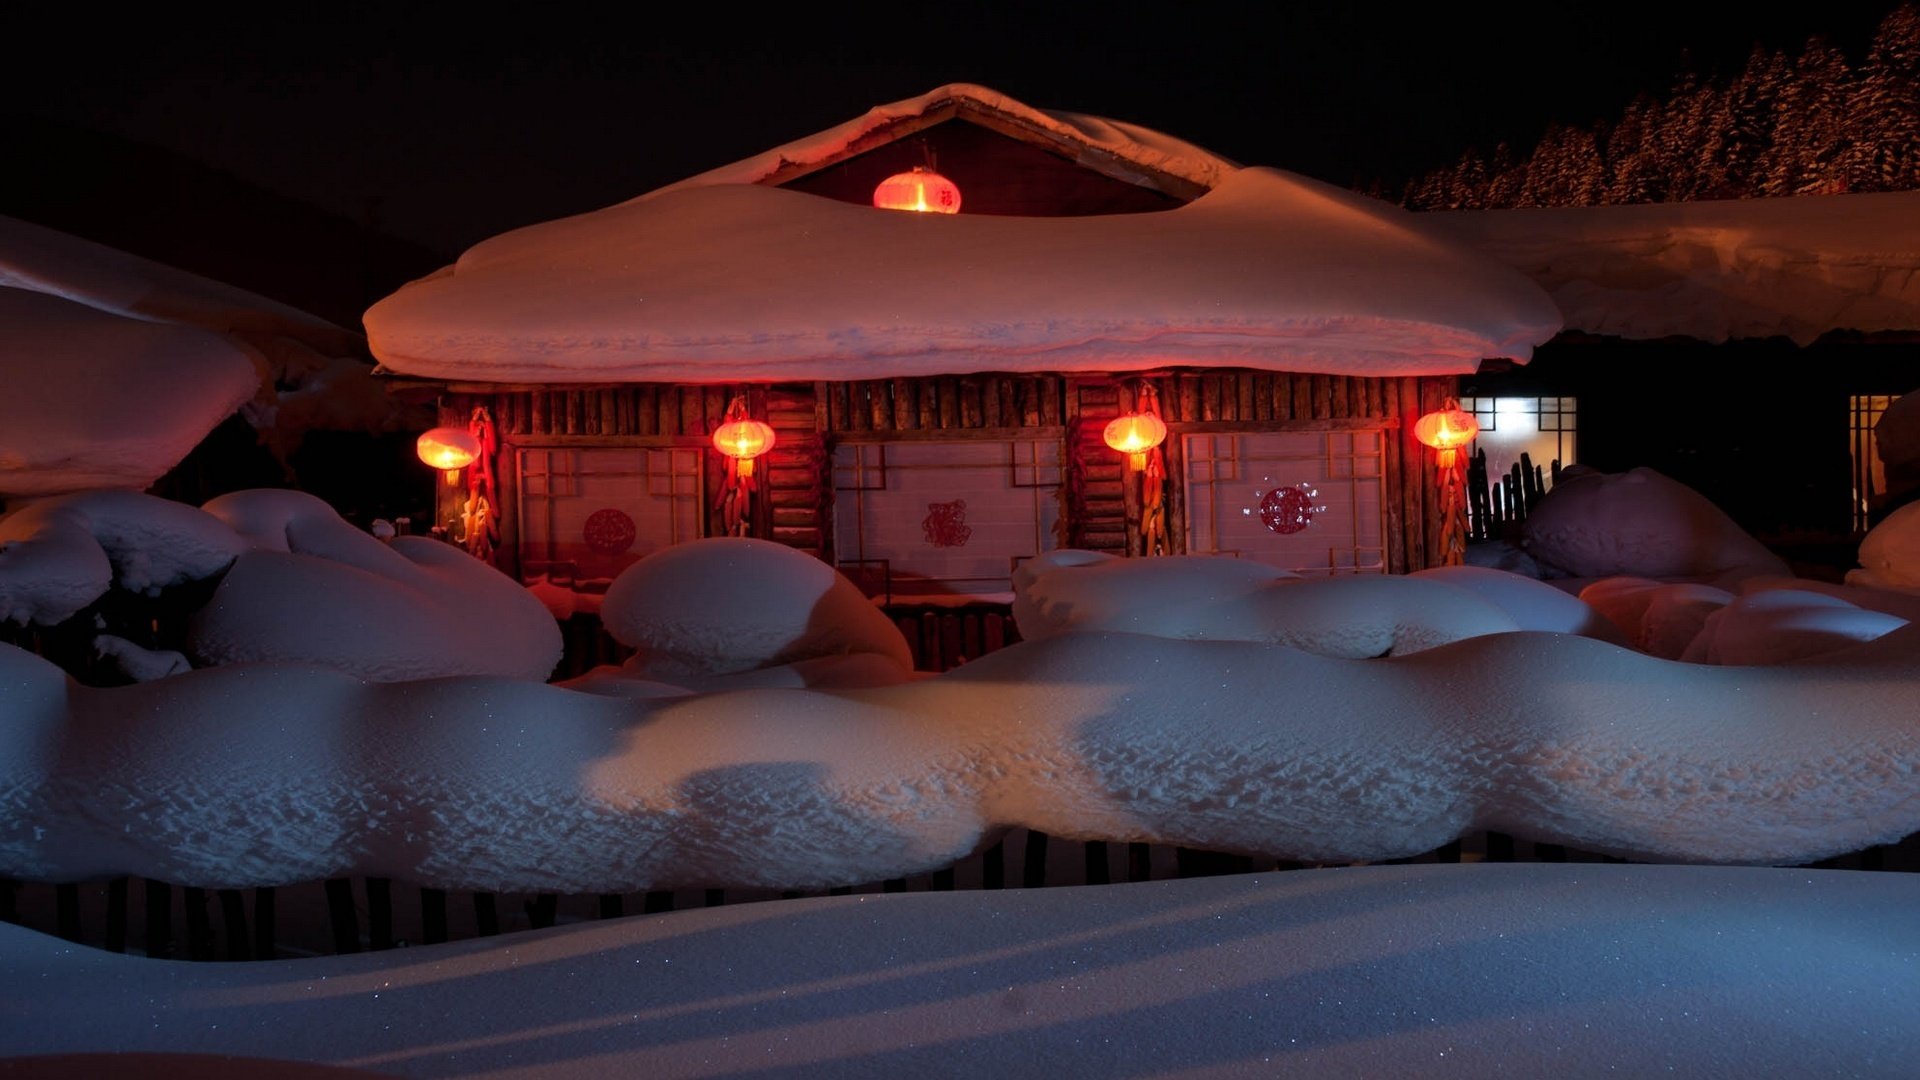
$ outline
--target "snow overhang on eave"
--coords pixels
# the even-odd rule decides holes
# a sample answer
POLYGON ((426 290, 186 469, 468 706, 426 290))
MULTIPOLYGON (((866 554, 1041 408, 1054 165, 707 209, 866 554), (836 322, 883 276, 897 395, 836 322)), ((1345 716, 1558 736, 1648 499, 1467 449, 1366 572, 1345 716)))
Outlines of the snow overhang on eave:
POLYGON ((571 383, 840 380, 985 371, 1135 371, 1185 365, 1370 376, 1471 373, 1485 357, 1524 358, 1561 328, 1559 313, 1545 293, 1520 273, 1422 229, 1415 214, 1276 169, 1241 169, 1194 203, 1161 213, 1067 218, 910 215, 752 185, 697 186, 506 234, 471 249, 450 271, 412 283, 367 312, 372 350, 388 370, 416 377, 487 382, 571 383))

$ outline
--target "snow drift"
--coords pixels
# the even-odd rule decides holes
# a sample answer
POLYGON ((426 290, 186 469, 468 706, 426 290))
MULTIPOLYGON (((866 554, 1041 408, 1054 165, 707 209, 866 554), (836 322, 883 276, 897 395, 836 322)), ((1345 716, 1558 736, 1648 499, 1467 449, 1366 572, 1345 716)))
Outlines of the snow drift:
POLYGON ((525 681, 472 677, 378 684, 312 667, 236 666, 104 691, 71 685, 55 667, 17 650, 0 648, 0 677, 11 718, 0 732, 0 874, 43 881, 129 874, 211 887, 247 887, 348 875, 392 877, 444 888, 601 893, 690 886, 811 887, 902 876, 951 864, 1014 824, 1072 839, 1142 841, 1318 861, 1414 856, 1477 828, 1640 858, 1794 864, 1897 839, 1920 828, 1920 730, 1913 726, 1910 688, 1920 676, 1920 628, 1910 627, 1792 666, 1745 668, 1678 665, 1577 636, 1537 632, 1496 633, 1386 660, 1339 660, 1274 645, 1077 631, 1007 648, 938 677, 875 689, 762 689, 665 697, 586 694, 525 681))

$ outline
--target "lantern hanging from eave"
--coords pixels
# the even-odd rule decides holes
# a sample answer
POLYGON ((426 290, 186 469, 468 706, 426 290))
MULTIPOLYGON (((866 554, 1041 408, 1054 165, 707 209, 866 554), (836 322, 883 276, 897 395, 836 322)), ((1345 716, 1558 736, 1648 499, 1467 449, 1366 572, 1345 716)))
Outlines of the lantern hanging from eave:
POLYGON ((1450 456, 1451 452, 1469 443, 1477 436, 1479 429, 1477 422, 1472 414, 1460 409, 1456 400, 1449 398, 1442 409, 1422 415, 1415 423, 1413 432, 1416 439, 1426 445, 1441 451, 1443 458, 1450 456))
POLYGON ((466 428, 451 426, 435 427, 418 437, 415 451, 422 462, 443 472, 449 485, 458 482, 460 471, 472 463, 479 457, 481 450, 479 439, 466 428))
POLYGON ((1440 552, 1442 565, 1462 565, 1465 560, 1466 523, 1461 490, 1461 467, 1459 449, 1473 441, 1480 429, 1473 415, 1461 409, 1456 399, 1448 398, 1441 409, 1424 415, 1415 422, 1413 433, 1415 438, 1438 452, 1436 462, 1440 485, 1440 552))
POLYGON ((776 439, 773 429, 765 422, 747 417, 743 405, 736 418, 731 408, 728 414, 729 418, 715 429, 712 438, 713 445, 719 452, 735 462, 738 475, 745 477, 753 475, 753 460, 774 447, 776 439))
POLYGON ((953 181, 924 167, 917 166, 909 172, 896 174, 882 181, 874 190, 873 206, 883 209, 950 214, 958 213, 961 203, 960 190, 953 181))
POLYGON ((1167 432, 1165 424, 1158 416, 1147 411, 1119 416, 1108 423, 1103 432, 1104 441, 1111 449, 1127 455, 1130 469, 1138 472, 1146 467, 1148 454, 1164 440, 1167 432))

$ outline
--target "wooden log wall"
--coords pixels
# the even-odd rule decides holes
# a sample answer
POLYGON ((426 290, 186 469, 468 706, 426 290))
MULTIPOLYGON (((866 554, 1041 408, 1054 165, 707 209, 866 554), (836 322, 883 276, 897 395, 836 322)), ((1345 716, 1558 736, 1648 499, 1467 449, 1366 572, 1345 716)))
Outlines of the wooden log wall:
POLYGON ((1128 523, 1138 519, 1138 485, 1101 439, 1106 422, 1135 408, 1140 384, 1152 382, 1170 433, 1164 448, 1167 478, 1165 491, 1174 552, 1185 550, 1181 433, 1386 428, 1383 467, 1388 571, 1399 573, 1425 568, 1439 551, 1438 490, 1429 451, 1412 437, 1412 419, 1439 407, 1454 390, 1454 378, 1375 378, 1259 372, 1237 369, 1184 369, 1141 376, 1075 378, 1068 383, 1069 400, 1074 403, 1068 502, 1071 545, 1122 554, 1139 554, 1139 539, 1128 523))
MULTIPOLYGON (((1185 549, 1180 434, 1205 431, 1242 432, 1386 427, 1384 472, 1387 566, 1394 573, 1424 568, 1438 551, 1437 490, 1427 450, 1411 438, 1411 419, 1438 407, 1454 389, 1454 378, 1369 378, 1213 369, 1183 369, 1140 376, 964 375, 759 386, 641 384, 581 388, 452 386, 442 397, 442 423, 463 423, 475 405, 489 406, 504 445, 589 445, 611 437, 623 445, 703 445, 735 394, 747 393, 753 412, 774 426, 779 440, 764 464, 764 487, 750 525, 753 534, 832 560, 830 446, 835 441, 974 437, 1003 438, 1057 431, 1066 448, 1062 544, 1121 554, 1137 554, 1138 487, 1100 437, 1108 420, 1133 408, 1142 380, 1153 383, 1173 436, 1166 445, 1168 515, 1175 552, 1185 549)), ((510 457, 503 452, 499 476, 502 519, 501 566, 513 573, 518 539, 512 512, 517 488, 510 457)), ((707 472, 709 533, 715 533, 724 462, 714 453, 707 472)), ((458 514, 460 491, 442 491, 441 523, 458 514)))
MULTIPOLYGON (((752 414, 765 419, 776 431, 776 445, 760 463, 762 485, 750 523, 750 535, 776 540, 821 558, 831 558, 827 520, 830 492, 815 384, 775 385, 724 385, 630 384, 616 386, 561 388, 533 386, 452 385, 440 400, 440 424, 465 425, 475 406, 486 406, 492 415, 503 451, 496 467, 503 534, 496 564, 517 574, 518 528, 513 516, 519 487, 512 450, 519 446, 683 446, 703 448, 709 458, 705 472, 706 534, 721 535, 720 496, 726 473, 724 460, 707 442, 734 396, 745 394, 752 414)), ((441 525, 458 516, 464 488, 441 489, 437 516, 441 525)))

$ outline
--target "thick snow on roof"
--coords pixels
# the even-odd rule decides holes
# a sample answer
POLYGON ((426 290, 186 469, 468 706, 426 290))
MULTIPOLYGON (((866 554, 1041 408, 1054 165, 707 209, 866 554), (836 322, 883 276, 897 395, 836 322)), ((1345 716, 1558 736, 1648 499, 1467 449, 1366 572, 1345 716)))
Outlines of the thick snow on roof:
POLYGON ((357 353, 361 346, 359 335, 302 311, 260 295, 73 236, 16 219, 0 216, 0 286, 46 293, 105 311, 147 321, 184 324, 248 339, 287 338, 329 356, 357 353))
MULTIPOLYGON (((694 910, 370 954, 252 963, 189 963, 116 955, 0 924, 0 1055, 213 1053, 355 1067, 391 1076, 572 1078, 1052 1076, 1310 1077, 1909 1076, 1920 1031, 1920 984, 1913 971, 1920 884, 1911 874, 1650 866, 1485 864, 1346 868, 1080 888, 845 896, 694 910)), ((82 1060, 34 1076, 128 1075, 166 1062, 147 1057, 82 1060)), ((297 1068, 260 1063, 250 1072, 180 1071, 177 1075, 305 1077, 297 1068)))
POLYGON ((1920 330, 1920 191, 1621 206, 1435 212, 1421 216, 1435 230, 1523 271, 1553 294, 1569 329, 1636 339, 1682 336, 1708 341, 1786 336, 1804 345, 1835 329, 1868 332, 1920 330))
POLYGON ((1428 233, 1405 211, 1295 175, 1252 167, 1227 175, 1215 189, 1184 207, 1157 213, 1056 218, 924 215, 879 210, 751 184, 693 187, 506 234, 472 248, 451 269, 409 285, 373 307, 365 317, 374 354, 391 370, 430 378, 517 381, 848 379, 990 370, 1136 370, 1173 365, 1217 365, 1361 375, 1465 373, 1491 355, 1521 358, 1560 327, 1557 312, 1536 286, 1511 270, 1428 233))
POLYGON ((6 391, 0 395, 0 498, 41 495, 105 487, 146 487, 175 465, 211 430, 257 392, 260 376, 249 354, 228 337, 195 327, 118 314, 51 294, 16 288, 0 288, 0 369, 6 391))
POLYGON ((405 287, 366 313, 373 354, 390 370, 431 379, 540 382, 846 379, 995 370, 1136 370, 1174 365, 1219 365, 1365 376, 1471 372, 1483 357, 1525 358, 1561 325, 1552 303, 1521 275, 1424 230, 1414 214, 1291 173, 1246 167, 1159 132, 1097 117, 1037 110, 982 86, 955 84, 872 110, 855 120, 600 211, 518 230, 475 246, 451 268, 405 287), (1063 218, 920 215, 882 211, 761 185, 786 169, 834 160, 869 135, 959 100, 1060 140, 1211 189, 1184 208, 1155 213, 1063 218))

